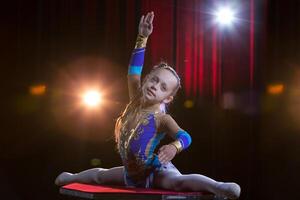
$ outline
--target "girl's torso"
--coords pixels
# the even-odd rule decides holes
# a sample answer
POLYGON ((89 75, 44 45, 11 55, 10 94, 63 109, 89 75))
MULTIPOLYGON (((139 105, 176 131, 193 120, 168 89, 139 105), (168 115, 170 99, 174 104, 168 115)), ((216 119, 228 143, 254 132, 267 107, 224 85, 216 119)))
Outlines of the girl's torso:
POLYGON ((131 126, 131 129, 127 128, 121 129, 119 148, 121 157, 125 168, 125 172, 128 177, 135 183, 142 182, 148 177, 153 170, 161 166, 161 164, 158 159, 158 157, 155 153, 156 148, 165 135, 164 133, 159 133, 158 130, 157 117, 160 115, 157 113, 153 113, 143 113, 137 122, 135 126, 131 126))

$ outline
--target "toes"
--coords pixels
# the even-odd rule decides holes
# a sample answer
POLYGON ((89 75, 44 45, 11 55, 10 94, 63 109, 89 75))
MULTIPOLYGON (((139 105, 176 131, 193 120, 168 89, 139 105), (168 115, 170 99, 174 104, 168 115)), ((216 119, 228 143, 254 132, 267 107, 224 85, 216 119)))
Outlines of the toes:
POLYGON ((67 184, 69 182, 70 178, 72 175, 73 174, 66 172, 64 172, 60 174, 55 180, 55 184, 59 186, 61 186, 67 184))
POLYGON ((219 195, 223 197, 226 197, 230 199, 235 199, 239 198, 241 190, 240 186, 238 184, 234 183, 226 183, 220 182, 218 186, 217 185, 218 190, 217 195, 219 195))

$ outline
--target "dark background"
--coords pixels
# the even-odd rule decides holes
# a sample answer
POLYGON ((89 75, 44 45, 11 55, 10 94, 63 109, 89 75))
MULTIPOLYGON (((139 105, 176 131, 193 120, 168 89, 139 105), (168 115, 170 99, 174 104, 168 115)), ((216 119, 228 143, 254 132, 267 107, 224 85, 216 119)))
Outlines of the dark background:
POLYGON ((1 199, 59 199, 58 188, 54 184, 55 177, 62 171, 76 172, 89 168, 98 166, 108 168, 121 165, 121 161, 115 149, 113 135, 114 122, 128 101, 126 82, 127 65, 137 32, 137 26, 141 14, 151 10, 155 11, 154 32, 148 44, 145 71, 162 59, 176 66, 182 79, 183 87, 170 108, 170 112, 181 127, 191 133, 194 144, 175 158, 174 163, 184 173, 200 173, 220 181, 234 181, 240 184, 242 188, 241 199, 299 199, 298 187, 300 160, 299 153, 300 123, 300 46, 300 4, 297 0, 291 1, 237 1, 245 13, 249 13, 251 2, 255 9, 255 21, 254 76, 253 80, 249 79, 249 42, 249 14, 241 15, 245 24, 237 28, 239 34, 232 36, 226 31, 224 46, 217 45, 217 53, 221 49, 224 54, 216 61, 217 66, 223 65, 222 80, 215 86, 211 73, 213 64, 212 57, 212 28, 208 26, 194 28, 197 21, 205 24, 210 15, 203 11, 214 5, 211 1, 133 1, 95 1, 58 1, 54 0, 34 1, 15 0, 1 4, 1 11, 1 116, 0 159, 1 199), (107 101, 98 112, 90 112, 77 106, 78 94, 82 86, 97 83, 104 91, 107 101), (195 36, 200 45, 202 40, 204 76, 195 77, 190 75, 197 71, 197 57, 189 56, 198 50, 198 46, 191 45, 189 40, 191 31, 204 30, 199 38, 195 36), (235 94, 236 101, 234 109, 226 109, 223 104, 224 94, 235 94), (46 84, 46 94, 39 96, 29 94, 30 87, 39 84, 46 84), (267 90, 269 84, 281 84, 285 87, 281 94, 271 95, 267 90), (184 107, 187 99, 194 103, 192 108, 184 107), (93 164, 91 160, 96 158, 101 161, 93 164), (198 12, 202 15, 199 19, 195 17, 198 12))

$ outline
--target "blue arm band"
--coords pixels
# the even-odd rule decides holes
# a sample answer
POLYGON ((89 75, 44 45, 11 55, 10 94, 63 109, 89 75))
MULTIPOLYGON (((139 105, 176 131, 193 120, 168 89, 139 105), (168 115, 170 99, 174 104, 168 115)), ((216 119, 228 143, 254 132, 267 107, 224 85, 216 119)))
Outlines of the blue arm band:
POLYGON ((144 61, 145 52, 145 48, 136 48, 138 49, 134 49, 131 57, 129 66, 128 70, 128 74, 131 75, 141 75, 142 70, 144 61))
POLYGON ((142 66, 130 66, 128 70, 128 74, 131 75, 141 75, 142 71, 142 66))
POLYGON ((179 130, 176 134, 175 138, 176 136, 176 140, 177 139, 179 140, 181 144, 183 149, 185 149, 189 147, 192 142, 192 138, 191 137, 187 132, 183 130, 179 130))

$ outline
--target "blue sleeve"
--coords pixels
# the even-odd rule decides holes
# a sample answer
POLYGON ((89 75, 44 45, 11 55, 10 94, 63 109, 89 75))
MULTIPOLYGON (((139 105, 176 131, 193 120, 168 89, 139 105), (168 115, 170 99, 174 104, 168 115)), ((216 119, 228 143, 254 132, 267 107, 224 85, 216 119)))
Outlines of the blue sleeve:
POLYGON ((134 49, 132 54, 131 57, 128 70, 128 74, 131 75, 141 75, 144 62, 145 50, 145 48, 137 48, 135 49, 134 49))
POLYGON ((192 143, 192 139, 190 135, 185 131, 184 130, 180 130, 176 133, 176 137, 175 135, 176 139, 178 139, 179 140, 183 148, 184 149, 188 148, 191 144, 192 143))

